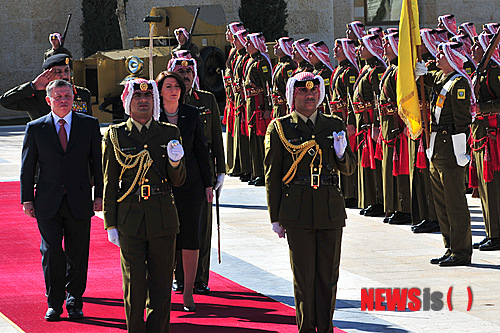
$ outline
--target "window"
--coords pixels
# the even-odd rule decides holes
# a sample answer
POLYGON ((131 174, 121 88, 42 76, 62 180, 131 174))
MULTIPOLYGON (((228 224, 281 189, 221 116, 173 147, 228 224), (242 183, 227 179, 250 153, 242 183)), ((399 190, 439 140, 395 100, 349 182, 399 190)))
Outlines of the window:
POLYGON ((382 25, 388 25, 398 23, 400 18, 402 4, 402 0, 364 0, 365 4, 365 26, 382 25))

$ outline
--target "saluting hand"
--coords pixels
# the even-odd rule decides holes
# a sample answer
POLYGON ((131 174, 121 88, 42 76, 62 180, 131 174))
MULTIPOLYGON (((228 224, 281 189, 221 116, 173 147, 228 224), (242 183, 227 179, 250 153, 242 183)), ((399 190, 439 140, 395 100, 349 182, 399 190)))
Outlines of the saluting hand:
POLYGON ((46 70, 39 75, 32 81, 33 87, 36 90, 45 90, 46 86, 57 77, 55 77, 55 72, 52 68, 46 70))

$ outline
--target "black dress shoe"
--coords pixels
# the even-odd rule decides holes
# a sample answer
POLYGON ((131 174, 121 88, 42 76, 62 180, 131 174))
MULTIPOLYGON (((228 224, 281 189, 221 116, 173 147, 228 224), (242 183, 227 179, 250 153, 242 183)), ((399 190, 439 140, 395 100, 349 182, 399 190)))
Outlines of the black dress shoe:
POLYGON ((449 255, 451 254, 445 253, 442 257, 436 258, 431 259, 430 262, 432 264, 438 264, 442 261, 447 259, 451 256, 449 255))
POLYGON ((479 246, 479 250, 482 251, 493 251, 500 250, 500 238, 492 238, 483 244, 479 246))
POLYGON ((255 179, 254 186, 265 186, 265 181, 264 177, 258 177, 255 179))
POLYGON ((48 309, 44 317, 46 321, 58 321, 61 319, 60 316, 62 313, 62 309, 57 309, 57 310, 53 308, 48 308, 48 309))
POLYGON ((356 198, 346 198, 348 199, 344 199, 346 209, 347 208, 357 208, 358 206, 358 202, 356 198))
POLYGON ((479 249, 481 245, 482 245, 489 241, 488 237, 485 237, 484 239, 479 242, 475 243, 472 244, 474 245, 472 245, 474 249, 479 249))
POLYGON ((390 215, 389 217, 386 216, 385 218, 384 216, 383 223, 388 223, 390 219, 390 215))
POLYGON ((77 320, 85 318, 84 317, 84 315, 81 309, 69 309, 68 312, 68 318, 73 320, 77 320))
POLYGON ((203 282, 196 282, 194 285, 194 293, 204 295, 208 295, 210 292, 210 288, 203 282))
POLYGON ((382 204, 373 204, 375 205, 371 205, 365 210, 364 215, 365 216, 374 217, 381 216, 385 216, 384 208, 382 204))
POLYGON ((242 174, 239 178, 241 182, 247 182, 251 180, 251 175, 249 174, 242 174))
POLYGON ((195 312, 196 310, 195 311, 195 306, 189 307, 191 306, 185 306, 184 304, 183 309, 183 311, 186 312, 195 312))
POLYGON ((407 213, 399 212, 397 211, 390 217, 388 223, 398 225, 407 224, 411 223, 411 214, 407 213))
POLYGON ((363 208, 365 209, 361 209, 359 212, 360 215, 364 215, 367 209, 368 208, 363 208))
POLYGON ((442 267, 461 266, 465 266, 470 265, 471 261, 470 257, 467 259, 460 259, 455 256, 451 256, 446 259, 439 262, 439 266, 442 267))
POLYGON ((415 233, 425 233, 440 232, 440 229, 438 221, 423 220, 422 222, 414 226, 412 226, 412 231, 415 233))
POLYGON ((178 281, 174 280, 172 286, 172 290, 175 291, 179 292, 183 292, 184 287, 183 282, 184 281, 178 281))
POLYGON ((247 182, 249 186, 250 185, 254 185, 256 180, 256 178, 254 179, 252 179, 247 182))

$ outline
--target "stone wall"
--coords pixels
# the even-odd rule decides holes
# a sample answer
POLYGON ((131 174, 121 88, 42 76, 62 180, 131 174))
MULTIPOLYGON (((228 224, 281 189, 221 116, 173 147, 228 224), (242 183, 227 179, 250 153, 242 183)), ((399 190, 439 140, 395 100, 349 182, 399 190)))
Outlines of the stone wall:
MULTIPOLYGON (((44 50, 49 49, 48 34, 55 31, 62 32, 68 13, 72 13, 72 20, 65 46, 79 59, 82 55, 80 29, 82 21, 81 0, 61 0, 39 1, 18 0, 6 2, 0 12, 0 81, 0 94, 17 85, 32 79, 40 73, 44 50)), ((287 29, 291 37, 298 38, 308 37, 313 41, 323 40, 332 48, 334 39, 345 36, 345 24, 353 20, 364 21, 364 0, 289 0, 287 29)), ((483 23, 500 21, 500 7, 495 0, 458 1, 452 0, 419 0, 421 27, 435 27, 438 15, 454 13, 458 23, 469 21, 476 23, 476 27, 479 32, 483 23)), ((127 23, 129 37, 148 35, 148 26, 141 20, 149 14, 151 7, 166 5, 165 1, 151 0, 127 0, 127 23)), ((171 6, 220 4, 224 8, 226 23, 239 20, 238 11, 241 0, 174 0, 167 3, 171 6)), ((0 108, 0 119, 20 116, 21 113, 0 108)), ((191 22, 187 22, 185 27, 189 28, 191 22)))

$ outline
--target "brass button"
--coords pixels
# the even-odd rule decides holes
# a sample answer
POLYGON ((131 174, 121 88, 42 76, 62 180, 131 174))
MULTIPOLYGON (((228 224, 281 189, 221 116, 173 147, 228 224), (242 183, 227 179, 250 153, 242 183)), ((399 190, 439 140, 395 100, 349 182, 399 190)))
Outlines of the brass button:
POLYGON ((314 139, 315 137, 315 135, 312 135, 311 138, 314 139))
POLYGON ((145 182, 149 182, 149 179, 145 179, 145 182))
POLYGON ((144 148, 147 148, 149 146, 146 144, 144 144, 144 148))
POLYGON ((166 155, 162 155, 163 159, 165 156, 166 155))
POLYGON ((314 171, 317 171, 317 168, 314 168, 314 171))
POLYGON ((205 123, 207 123, 207 120, 202 121, 205 123))
POLYGON ((287 197, 290 195, 288 194, 284 195, 287 197))
POLYGON ((445 138, 443 141, 445 144, 447 142, 445 138))

